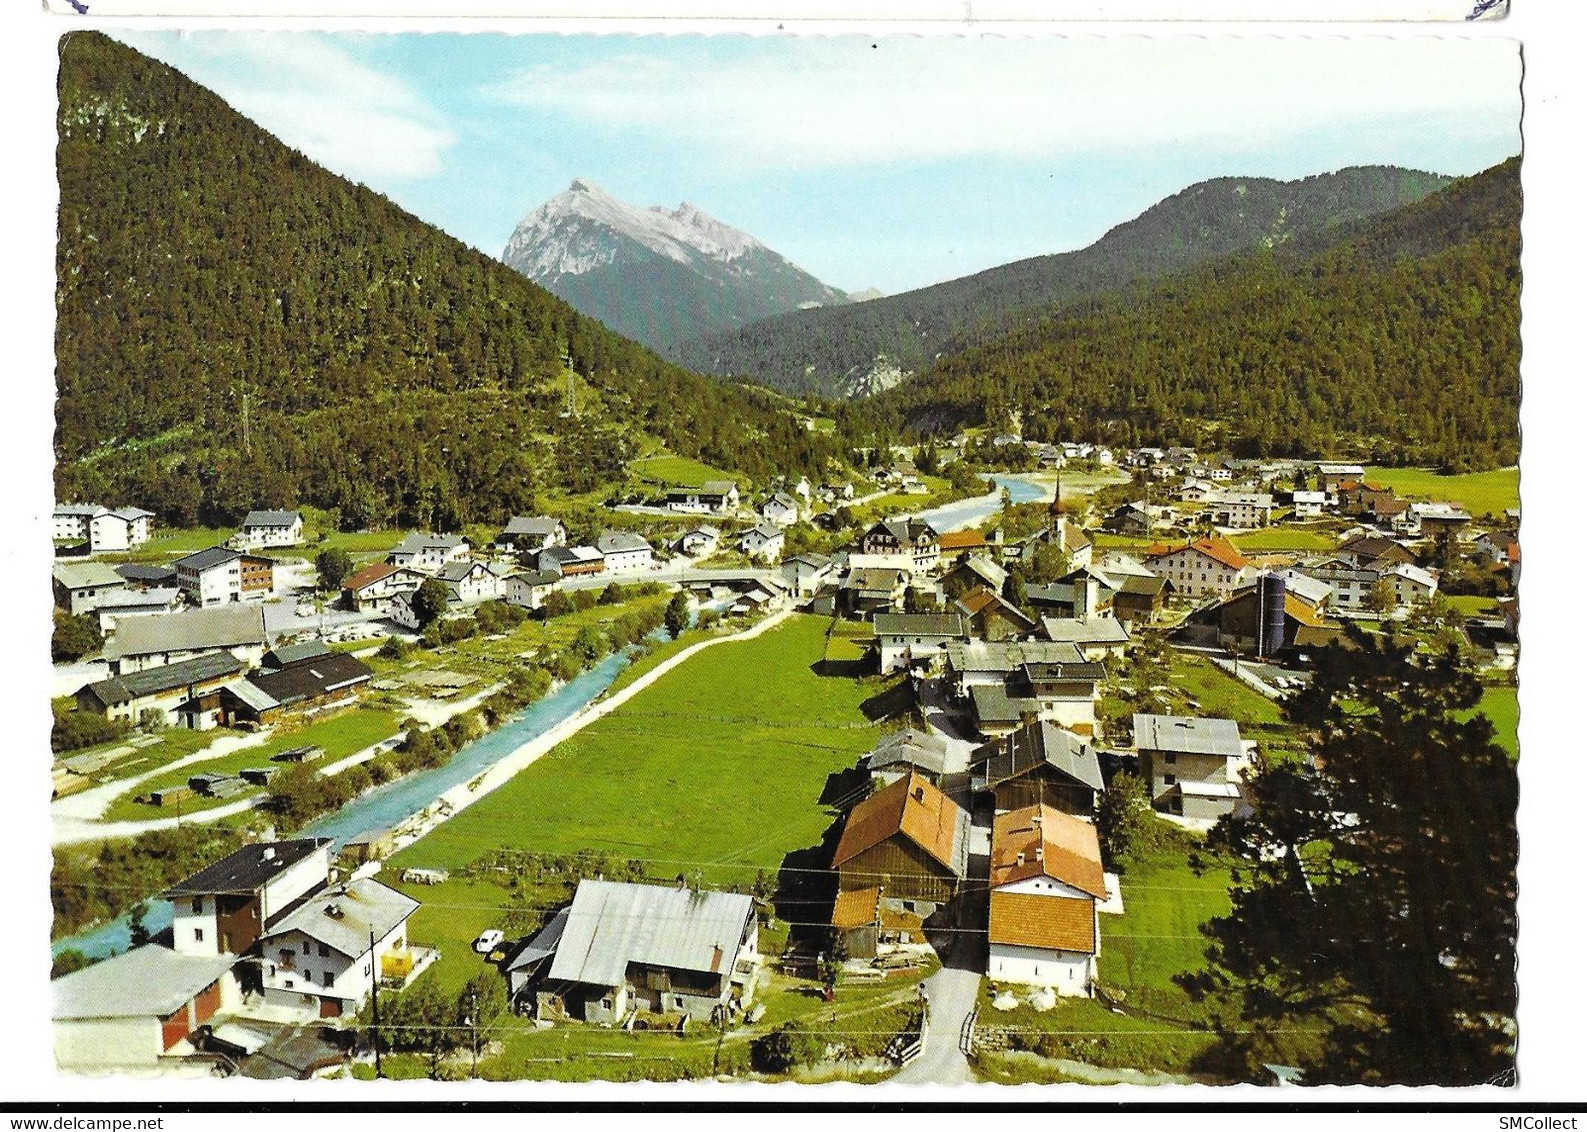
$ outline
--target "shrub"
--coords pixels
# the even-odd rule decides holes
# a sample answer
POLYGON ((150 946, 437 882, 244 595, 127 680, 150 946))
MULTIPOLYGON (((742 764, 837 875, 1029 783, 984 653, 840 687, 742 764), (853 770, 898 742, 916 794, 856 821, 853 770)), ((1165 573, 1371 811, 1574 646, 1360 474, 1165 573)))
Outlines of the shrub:
POLYGON ((74 616, 57 609, 54 613, 54 624, 51 647, 52 662, 59 663, 77 660, 100 649, 104 642, 98 627, 97 619, 91 614, 74 616))
POLYGON ((109 720, 92 712, 72 710, 55 712, 51 735, 51 750, 56 753, 71 751, 106 743, 126 735, 130 729, 129 725, 123 722, 109 720))
POLYGON ((818 1035, 799 1028, 793 1022, 754 1041, 751 1048, 752 1063, 761 1071, 773 1073, 785 1073, 797 1067, 811 1065, 820 1060, 825 1053, 825 1043, 818 1035))

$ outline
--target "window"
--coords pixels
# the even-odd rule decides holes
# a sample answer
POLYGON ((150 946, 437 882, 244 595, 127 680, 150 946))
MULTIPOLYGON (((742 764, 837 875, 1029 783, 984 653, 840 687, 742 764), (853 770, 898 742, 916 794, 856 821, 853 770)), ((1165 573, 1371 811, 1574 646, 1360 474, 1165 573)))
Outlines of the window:
POLYGON ((194 941, 203 941, 204 937, 204 933, 202 928, 194 928, 194 941))
POLYGON ((318 953, 321 958, 329 957, 329 949, 326 943, 321 942, 318 946, 318 953))
POLYGON ((1174 752, 1164 752, 1164 761, 1165 765, 1175 765, 1176 755, 1174 752))
POLYGON ((1171 786, 1177 784, 1177 776, 1173 774, 1164 774, 1163 779, 1165 786, 1171 786))
POLYGON ((328 987, 332 987, 334 980, 333 973, 330 971, 323 972, 322 981, 323 986, 328 987))
POLYGON ((203 912, 203 901, 201 897, 193 899, 191 906, 191 910, 195 915, 203 912))

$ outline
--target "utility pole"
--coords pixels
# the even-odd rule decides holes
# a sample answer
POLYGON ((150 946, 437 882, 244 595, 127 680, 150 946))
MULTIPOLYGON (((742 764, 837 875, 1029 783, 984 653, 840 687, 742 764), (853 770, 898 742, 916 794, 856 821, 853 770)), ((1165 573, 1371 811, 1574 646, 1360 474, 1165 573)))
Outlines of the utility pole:
POLYGON ((375 939, 372 929, 369 934, 371 962, 371 981, 372 1035, 375 1057, 375 1068, 377 1079, 383 1077, 381 1061, 380 1028, 378 1006, 378 958, 375 953, 375 939))
POLYGON ((471 1029, 471 1078, 477 1078, 478 1038, 477 992, 470 989, 470 1013, 467 1021, 471 1029))

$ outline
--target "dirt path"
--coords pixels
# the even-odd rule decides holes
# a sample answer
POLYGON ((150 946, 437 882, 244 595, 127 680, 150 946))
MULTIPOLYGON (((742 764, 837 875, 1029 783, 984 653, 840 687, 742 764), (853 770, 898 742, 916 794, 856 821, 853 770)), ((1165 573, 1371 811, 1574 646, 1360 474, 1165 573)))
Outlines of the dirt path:
POLYGON ((270 738, 273 732, 267 729, 247 735, 227 736, 189 755, 146 771, 73 794, 51 803, 51 818, 57 822, 81 822, 98 820, 115 800, 147 781, 183 767, 225 756, 250 747, 260 745, 270 738))

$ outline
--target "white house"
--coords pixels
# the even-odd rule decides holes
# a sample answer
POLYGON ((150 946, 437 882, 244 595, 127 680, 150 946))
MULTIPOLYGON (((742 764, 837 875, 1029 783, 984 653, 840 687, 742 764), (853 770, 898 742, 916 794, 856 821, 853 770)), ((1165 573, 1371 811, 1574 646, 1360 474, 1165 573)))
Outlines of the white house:
POLYGON ((642 536, 630 531, 605 531, 596 539, 596 548, 604 555, 606 572, 617 574, 646 572, 655 568, 653 547, 642 536))
POLYGON ((1327 492, 1298 490, 1292 493, 1294 517, 1299 519, 1320 517, 1328 507, 1328 497, 1327 492))
POLYGON ((1210 496, 1207 501, 1214 525, 1224 527, 1242 529, 1257 529, 1270 524, 1273 507, 1273 496, 1267 493, 1220 491, 1210 496))
POLYGON ((69 614, 78 615, 93 611, 125 594, 127 590, 126 579, 104 563, 89 561, 62 561, 52 567, 52 581, 56 605, 69 614))
POLYGON ((179 612, 183 605, 182 591, 175 587, 159 587, 150 589, 128 590, 107 594, 98 600, 94 610, 102 634, 114 633, 119 622, 131 618, 179 612))
POLYGON ((1197 598, 1212 594, 1228 597, 1252 572, 1251 565, 1230 541, 1215 535, 1181 546, 1156 548, 1148 552, 1147 567, 1167 581, 1180 596, 1197 598))
POLYGON ((815 553, 806 553, 784 560, 779 567, 779 575, 797 597, 812 596, 833 578, 836 567, 834 561, 828 556, 815 553))
POLYGON ((136 508, 124 508, 95 515, 90 522, 90 548, 93 553, 116 552, 131 550, 145 543, 149 539, 152 513, 136 508))
POLYGON ((461 560, 467 557, 470 551, 470 543, 463 536, 426 533, 410 533, 388 554, 387 562, 396 566, 409 568, 427 574, 434 574, 449 562, 461 560))
POLYGON ((1239 786, 1247 757, 1236 721, 1226 719, 1181 717, 1138 713, 1133 718, 1134 739, 1142 776, 1146 779, 1154 807, 1161 812, 1202 820, 1213 820, 1232 811, 1241 797, 1239 786))
POLYGON ((407 977, 415 965, 415 955, 408 945, 406 923, 419 902, 367 876, 314 892, 295 908, 273 923, 260 942, 262 988, 267 1004, 313 1009, 320 1018, 354 1013, 365 1003, 375 979, 407 977))
POLYGON ((414 590, 424 579, 425 575, 409 568, 396 567, 387 562, 375 562, 364 567, 343 580, 344 601, 351 609, 361 611, 372 610, 379 613, 388 613, 391 599, 397 594, 414 590))
POLYGON ((236 544, 241 547, 251 548, 296 546, 303 541, 303 518, 299 511, 263 510, 248 511, 238 533, 236 544))
POLYGON ((715 526, 702 525, 693 528, 682 535, 678 542, 678 549, 682 554, 692 557, 705 557, 715 552, 720 542, 720 532, 715 526))
POLYGON ((566 545, 567 533, 564 524, 557 518, 545 516, 512 516, 492 544, 497 551, 506 552, 542 550, 554 545, 566 545))
POLYGON ((751 558, 770 562, 775 561, 781 556, 785 537, 782 529, 763 522, 751 528, 740 536, 738 543, 740 551, 751 558))
POLYGON ((302 898, 327 884, 330 873, 330 838, 303 838, 247 845, 161 892, 161 898, 171 902, 173 911, 172 931, 173 947, 182 954, 202 956, 246 954, 263 935, 267 927, 302 898))
POLYGON ((55 979, 51 982, 53 1047, 56 1065, 61 1071, 100 1074, 121 1071, 153 1071, 166 1059, 193 1052, 188 1037, 217 1014, 236 1009, 239 998, 231 957, 184 954, 150 943, 55 979))
POLYGON ((797 499, 785 492, 779 491, 774 493, 763 502, 758 509, 761 516, 766 522, 781 526, 789 526, 799 521, 800 509, 797 499))
POLYGON ((465 559, 447 562, 436 572, 435 577, 455 593, 460 602, 470 604, 497 599, 503 595, 503 578, 483 562, 465 559))
POLYGON ((988 927, 988 978, 1000 982, 1048 987, 1060 996, 1083 997, 1091 995, 1101 947, 1097 905, 1108 897, 1096 828, 1090 822, 1047 805, 1040 804, 996 815, 993 822, 988 927))
POLYGON ((91 553, 121 552, 133 549, 147 542, 151 533, 152 513, 133 506, 113 511, 97 504, 66 503, 55 506, 52 521, 53 539, 74 542, 87 541, 91 553))
POLYGON ((1438 577, 1417 565, 1403 563, 1393 567, 1382 576, 1392 589, 1396 606, 1403 607, 1428 601, 1438 589, 1438 577))
POLYGON ((560 581, 560 575, 549 571, 525 571, 508 575, 504 584, 504 597, 509 603, 533 610, 539 609, 548 594, 554 590, 560 581))
POLYGON ((679 487, 668 490, 665 507, 675 512, 703 514, 728 512, 738 509, 741 494, 733 481, 707 481, 698 487, 679 487))
POLYGON ((963 615, 956 613, 937 614, 931 613, 910 614, 877 612, 872 619, 880 655, 880 670, 884 675, 918 663, 933 664, 943 656, 950 642, 968 640, 968 632, 963 615))
POLYGON ((177 586, 194 605, 205 608, 251 600, 266 600, 273 594, 273 561, 266 557, 247 554, 227 547, 213 547, 179 558, 174 564, 177 586))

